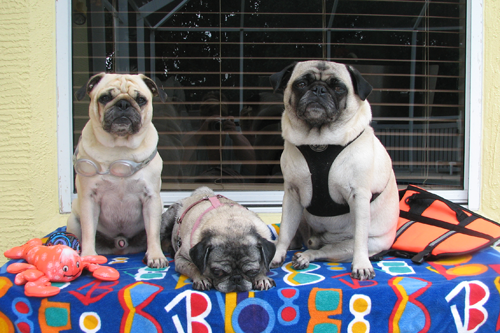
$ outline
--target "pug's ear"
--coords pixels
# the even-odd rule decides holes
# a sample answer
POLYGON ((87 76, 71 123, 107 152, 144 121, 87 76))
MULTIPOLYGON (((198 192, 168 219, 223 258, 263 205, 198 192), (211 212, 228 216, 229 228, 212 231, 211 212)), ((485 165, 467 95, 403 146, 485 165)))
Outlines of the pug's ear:
POLYGON ((142 74, 139 75, 148 87, 154 96, 158 96, 163 104, 167 99, 167 95, 163 90, 158 88, 158 87, 154 81, 148 77, 142 74))
POLYGON ((262 259, 267 270, 269 271, 269 265, 275 254, 276 248, 275 244, 272 242, 258 235, 259 240, 259 244, 258 247, 260 251, 262 259))
POLYGON ((91 77, 87 83, 79 89, 76 91, 75 96, 78 101, 82 100, 85 96, 86 94, 90 94, 92 90, 100 81, 105 75, 106 73, 102 72, 91 77))
POLYGON ((212 250, 212 246, 210 244, 210 237, 204 237, 201 242, 197 243, 195 246, 190 249, 189 254, 192 261, 199 270, 202 275, 204 271, 207 266, 208 260, 209 255, 212 250))
POLYGON ((79 89, 76 91, 75 96, 78 101, 81 101, 85 96, 85 94, 89 94, 104 76, 107 73, 102 72, 91 77, 88 82, 79 89))
POLYGON ((347 68, 351 77, 352 82, 355 92, 360 98, 363 102, 368 97, 371 92, 373 88, 368 82, 364 79, 359 71, 353 67, 349 65, 346 65, 347 68))
POLYGON ((273 87, 273 91, 275 94, 277 90, 285 88, 297 63, 296 61, 285 68, 281 71, 270 76, 270 80, 271 86, 273 87))

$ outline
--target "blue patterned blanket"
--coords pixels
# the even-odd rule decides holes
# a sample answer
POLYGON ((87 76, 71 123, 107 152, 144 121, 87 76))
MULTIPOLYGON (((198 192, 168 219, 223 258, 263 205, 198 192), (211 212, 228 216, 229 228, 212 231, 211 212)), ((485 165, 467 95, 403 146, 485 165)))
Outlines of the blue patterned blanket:
POLYGON ((13 284, 14 275, 6 272, 7 263, 0 270, 0 332, 63 332, 67 331, 102 332, 287 332, 494 332, 500 331, 500 252, 493 247, 474 254, 416 265, 408 259, 389 257, 374 263, 377 276, 374 280, 360 282, 350 278, 350 263, 314 262, 305 270, 295 270, 289 265, 294 252, 289 252, 284 266, 269 272, 276 282, 276 287, 270 290, 223 294, 214 290, 203 292, 193 290, 189 279, 175 272, 175 262, 170 258, 170 267, 163 269, 150 269, 142 263, 143 254, 120 256, 108 256, 108 264, 120 271, 120 280, 112 282, 103 282, 86 273, 71 283, 59 286, 62 290, 58 295, 47 298, 29 298, 24 295, 24 287, 13 284))

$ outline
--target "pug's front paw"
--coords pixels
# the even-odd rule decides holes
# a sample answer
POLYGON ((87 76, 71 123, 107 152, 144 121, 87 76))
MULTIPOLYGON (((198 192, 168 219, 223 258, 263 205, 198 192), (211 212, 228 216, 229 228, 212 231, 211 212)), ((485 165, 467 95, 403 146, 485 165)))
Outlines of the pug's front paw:
POLYGON ((271 289, 271 288, 276 286, 276 284, 274 280, 273 279, 266 276, 261 277, 263 278, 259 278, 254 281, 252 288, 255 290, 261 290, 259 291, 267 290, 271 289))
POLYGON ((199 278, 193 279, 193 289, 203 291, 210 290, 212 287, 212 282, 207 278, 202 276, 199 278))
POLYGON ((146 254, 143 260, 147 262, 147 266, 151 268, 164 268, 169 266, 168 261, 165 256, 162 253, 161 256, 151 256, 146 253, 146 254))
POLYGON ((270 264, 270 269, 274 269, 280 267, 281 267, 284 262, 286 255, 286 251, 282 254, 278 253, 278 251, 276 251, 276 253, 273 259, 270 264))
POLYGON ((355 262, 352 263, 351 268, 352 271, 350 276, 354 279, 357 279, 361 281, 374 279, 373 278, 375 277, 375 272, 372 265, 371 264, 367 259, 366 262, 361 263, 355 262))
POLYGON ((307 255, 303 253, 298 253, 294 255, 292 259, 292 265, 294 268, 295 269, 300 270, 308 267, 310 262, 310 261, 307 255))

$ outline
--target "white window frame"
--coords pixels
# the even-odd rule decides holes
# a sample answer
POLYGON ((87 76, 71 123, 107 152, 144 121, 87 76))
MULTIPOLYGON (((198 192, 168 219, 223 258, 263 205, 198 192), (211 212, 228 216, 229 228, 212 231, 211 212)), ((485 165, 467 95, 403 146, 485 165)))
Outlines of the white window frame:
MULTIPOLYGON (((466 80, 465 137, 464 190, 432 191, 457 203, 466 205, 472 210, 478 210, 480 206, 481 174, 482 123, 483 73, 483 0, 467 0, 466 35, 466 80)), ((56 40, 57 122, 59 197, 60 213, 69 213, 71 209, 71 202, 75 198, 73 181, 72 150, 73 145, 72 138, 73 123, 72 118, 72 76, 71 5, 69 1, 56 1, 56 40)), ((283 191, 238 191, 224 192, 219 192, 228 196, 232 199, 249 206, 256 212, 280 213, 283 196, 283 191)), ((183 191, 161 192, 163 203, 167 206, 181 198, 188 196, 191 192, 183 191)))

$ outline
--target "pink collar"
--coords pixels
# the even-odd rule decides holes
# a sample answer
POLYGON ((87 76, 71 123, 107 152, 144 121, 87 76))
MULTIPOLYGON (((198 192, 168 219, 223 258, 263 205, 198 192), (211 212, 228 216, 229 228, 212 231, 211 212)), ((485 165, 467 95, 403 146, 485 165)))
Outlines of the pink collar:
MULTIPOLYGON (((221 203, 219 199, 222 198, 228 199, 221 195, 217 195, 210 197, 205 197, 194 203, 189 206, 178 219, 176 223, 181 224, 183 219, 188 212, 195 206, 201 202, 209 200, 212 205, 206 209, 197 219, 192 229, 190 237, 190 241, 191 247, 193 246, 192 242, 194 233, 199 226, 203 217, 209 212, 223 205, 228 205, 232 206, 235 204, 225 204, 221 203)), ((180 234, 180 226, 178 229, 178 239, 180 239, 179 232, 180 234)))

